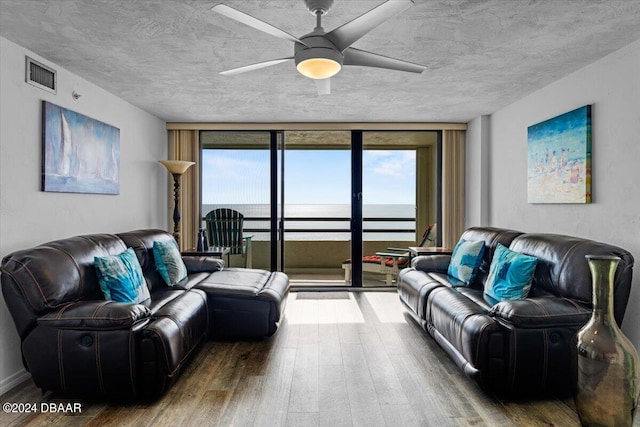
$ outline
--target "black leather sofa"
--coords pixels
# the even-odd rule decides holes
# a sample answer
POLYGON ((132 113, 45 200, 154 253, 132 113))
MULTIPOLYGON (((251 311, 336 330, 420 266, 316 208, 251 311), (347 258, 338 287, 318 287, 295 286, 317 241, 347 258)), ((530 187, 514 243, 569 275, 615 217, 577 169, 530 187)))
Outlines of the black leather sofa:
POLYGON ((413 259, 411 267, 400 271, 397 292, 408 313, 430 334, 464 372, 485 390, 507 397, 518 397, 536 395, 568 395, 575 390, 577 364, 576 333, 590 319, 592 304, 592 284, 591 275, 585 254, 614 255, 621 258, 615 277, 614 292, 615 317, 618 324, 622 323, 630 292, 634 259, 630 253, 618 247, 581 238, 552 234, 525 234, 517 231, 488 227, 474 227, 465 231, 461 238, 468 241, 484 240, 485 244, 484 256, 474 283, 467 285, 446 274, 451 255, 420 256, 413 259), (498 243, 520 253, 538 258, 530 292, 527 299, 497 302, 483 295, 483 290, 493 255, 498 243))
POLYGON ((21 340, 24 365, 39 388, 74 395, 106 395, 121 398, 159 396, 175 381, 202 341, 208 337, 246 339, 266 337, 274 334, 284 313, 289 287, 288 277, 283 273, 248 269, 224 268, 222 260, 205 257, 183 257, 189 274, 186 281, 172 287, 167 286, 156 269, 153 253, 153 242, 174 239, 163 230, 137 230, 116 235, 106 234, 84 235, 56 241, 7 255, 2 261, 1 278, 3 294, 21 340), (128 247, 133 248, 141 265, 151 297, 139 304, 106 301, 100 289, 93 257, 119 254, 128 247))

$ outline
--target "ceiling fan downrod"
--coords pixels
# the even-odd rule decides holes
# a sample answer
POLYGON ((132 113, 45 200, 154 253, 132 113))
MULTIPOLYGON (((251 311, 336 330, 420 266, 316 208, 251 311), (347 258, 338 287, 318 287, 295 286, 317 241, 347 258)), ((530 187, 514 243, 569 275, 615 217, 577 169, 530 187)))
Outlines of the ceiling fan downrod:
POLYGON ((306 5, 308 9, 314 16, 323 15, 328 13, 333 4, 334 0, 304 0, 306 5))
POLYGON ((316 18, 316 26, 313 32, 320 32, 324 33, 324 29, 322 27, 322 16, 326 15, 329 11, 333 4, 334 0, 305 0, 305 3, 308 9, 316 18))

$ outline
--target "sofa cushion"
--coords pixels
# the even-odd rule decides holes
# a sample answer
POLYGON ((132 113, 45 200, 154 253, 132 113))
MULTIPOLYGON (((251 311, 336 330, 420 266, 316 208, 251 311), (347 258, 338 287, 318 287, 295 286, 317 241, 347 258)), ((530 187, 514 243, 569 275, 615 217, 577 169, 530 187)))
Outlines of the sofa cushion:
POLYGON ((156 312, 161 308, 180 296, 187 290, 177 287, 169 287, 151 292, 151 298, 148 300, 141 303, 148 308, 153 316, 155 316, 156 312))
POLYGON ((465 286, 463 287, 456 287, 456 291, 468 298, 480 307, 486 312, 490 311, 496 302, 496 301, 492 299, 487 297, 482 290, 472 288, 465 286))
POLYGON ((512 251, 498 243, 490 268, 489 275, 485 284, 485 293, 492 298, 498 301, 516 300, 526 298, 531 287, 531 283, 537 262, 537 258, 525 255, 512 251))
POLYGON ((461 293, 458 289, 468 289, 467 287, 461 288, 439 287, 431 292, 427 298, 427 330, 450 355, 468 376, 476 376, 476 371, 490 364, 490 360, 503 352, 502 329, 496 320, 489 315, 488 310, 461 293))
POLYGON ((441 279, 445 275, 441 272, 439 281, 436 273, 426 273, 413 269, 406 268, 400 271, 397 286, 397 290, 400 300, 410 308, 413 313, 423 320, 425 320, 425 306, 428 295, 435 289, 444 286, 441 279))
POLYGON ((162 278, 168 286, 172 286, 183 280, 187 277, 187 269, 178 249, 177 244, 173 241, 155 241, 153 244, 153 253, 156 266, 162 278))
POLYGON ((120 302, 132 302, 137 303, 146 300, 150 297, 139 262, 133 250, 129 248, 117 255, 105 256, 98 256, 94 257, 94 261, 99 281, 100 287, 104 295, 105 299, 120 302))
POLYGON ((154 353, 167 375, 172 376, 177 373, 180 368, 199 342, 206 337, 206 332, 209 325, 209 319, 205 293, 197 290, 183 291, 177 291, 167 290, 166 292, 177 295, 155 310, 153 316, 153 322, 143 329, 144 340, 148 339, 153 342, 153 349, 148 349, 143 342, 142 356, 143 360, 149 357, 149 352, 154 353))
POLYGON ((80 236, 54 241, 32 248, 14 252, 6 256, 2 262, 3 283, 10 278, 36 314, 40 314, 74 301, 82 299, 104 299, 99 285, 93 257, 119 254, 127 248, 117 236, 106 234, 80 236))
POLYGON ((585 256, 589 254, 598 255, 613 255, 621 258, 616 271, 614 281, 614 309, 616 321, 621 324, 629 298, 634 264, 634 258, 629 252, 622 248, 607 244, 577 237, 546 233, 544 234, 528 234, 517 237, 511 244, 509 249, 539 258, 532 284, 533 288, 537 291, 546 291, 558 297, 569 298, 584 304, 592 304, 592 297, 591 274, 585 256))
POLYGON ((467 284, 473 282, 482 259, 484 248, 484 241, 468 241, 461 239, 457 244, 453 251, 447 272, 449 275, 467 284))

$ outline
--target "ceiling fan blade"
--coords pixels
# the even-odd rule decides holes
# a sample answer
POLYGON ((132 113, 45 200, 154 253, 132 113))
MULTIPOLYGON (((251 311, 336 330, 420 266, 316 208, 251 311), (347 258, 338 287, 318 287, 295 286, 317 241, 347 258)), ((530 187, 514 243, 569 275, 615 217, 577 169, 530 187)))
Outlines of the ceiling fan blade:
POLYGON ((238 10, 222 4, 218 4, 212 7, 213 11, 244 24, 264 32, 273 36, 287 40, 296 43, 306 44, 294 36, 274 26, 238 10))
POLYGON ((220 72, 219 74, 224 75, 235 75, 264 68, 282 63, 293 59, 293 57, 286 57, 288 58, 283 58, 261 62, 248 65, 220 72))
POLYGON ((327 79, 317 79, 315 80, 316 86, 318 93, 318 95, 329 95, 331 92, 331 82, 330 84, 331 79, 329 78, 325 78, 327 79))
POLYGON ((414 4, 413 0, 389 0, 349 22, 327 33, 325 37, 331 41, 339 50, 343 51, 352 44, 376 27, 393 16, 409 8, 414 4))
POLYGON ((417 73, 422 73, 426 68, 425 66, 397 59, 350 47, 344 51, 344 65, 351 65, 372 67, 417 73))

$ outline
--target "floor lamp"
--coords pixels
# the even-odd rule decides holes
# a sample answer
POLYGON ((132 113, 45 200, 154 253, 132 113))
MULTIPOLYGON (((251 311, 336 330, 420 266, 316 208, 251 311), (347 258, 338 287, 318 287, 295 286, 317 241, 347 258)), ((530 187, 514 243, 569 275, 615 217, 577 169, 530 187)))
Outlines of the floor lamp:
POLYGON ((180 226, 179 226, 181 215, 179 207, 180 191, 180 178, 186 171, 190 167, 195 164, 194 162, 177 160, 160 160, 159 163, 163 164, 169 172, 173 175, 174 183, 174 207, 173 214, 174 230, 173 235, 179 247, 181 247, 180 236, 180 226))

